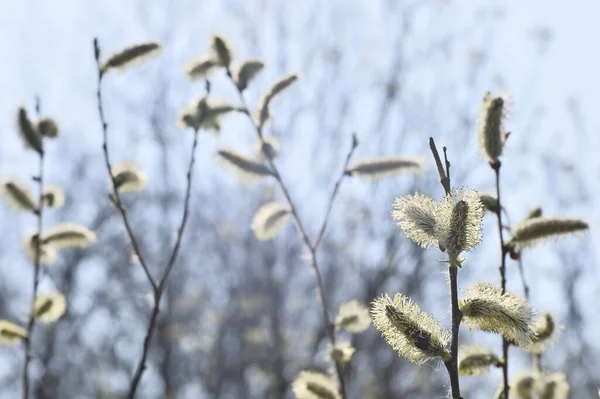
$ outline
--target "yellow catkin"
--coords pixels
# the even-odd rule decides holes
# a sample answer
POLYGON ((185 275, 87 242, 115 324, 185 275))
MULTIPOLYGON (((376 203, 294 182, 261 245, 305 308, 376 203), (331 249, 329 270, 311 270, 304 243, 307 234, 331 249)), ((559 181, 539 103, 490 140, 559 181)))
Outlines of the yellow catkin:
POLYGON ((422 158, 397 156, 384 156, 379 157, 363 159, 349 166, 346 170, 346 174, 359 177, 365 180, 378 180, 387 177, 394 176, 401 173, 407 172, 411 173, 423 170, 425 162, 422 158))
POLYGON ((512 231, 512 236, 508 244, 522 248, 531 247, 543 241, 586 231, 589 227, 588 223, 584 220, 579 218, 561 217, 533 217, 525 220, 514 227, 512 231))
POLYGON ((151 57, 160 54, 162 48, 160 44, 156 42, 144 42, 128 47, 117 52, 108 57, 108 58, 102 65, 101 70, 103 73, 113 69, 122 69, 136 64, 150 58, 151 57))

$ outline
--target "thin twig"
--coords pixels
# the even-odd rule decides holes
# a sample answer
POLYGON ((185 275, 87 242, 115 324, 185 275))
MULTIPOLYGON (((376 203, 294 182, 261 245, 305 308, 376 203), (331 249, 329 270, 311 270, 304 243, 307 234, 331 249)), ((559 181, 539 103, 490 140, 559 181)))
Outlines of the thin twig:
MULTIPOLYGON (((40 277, 40 264, 43 214, 44 207, 43 196, 44 172, 44 150, 42 144, 42 149, 39 154, 39 166, 38 175, 34 179, 37 183, 39 190, 38 207, 35 211, 37 218, 37 235, 35 239, 35 249, 34 270, 31 309, 27 326, 27 335, 24 341, 24 351, 25 355, 22 372, 22 384, 23 386, 22 399, 29 399, 29 367, 32 357, 31 352, 32 336, 35 323, 35 301, 38 289, 40 277)), ((39 118, 40 109, 39 99, 36 103, 36 109, 39 118)), ((43 145, 43 136, 39 136, 43 145)))
POLYGON ((434 157, 434 158, 440 179, 440 182, 445 191, 446 195, 449 195, 451 191, 450 188, 450 182, 449 178, 446 173, 435 144, 434 139, 430 136, 429 143, 430 149, 434 157))
MULTIPOLYGON (((499 271, 501 280, 502 295, 506 292, 506 256, 508 251, 504 241, 503 233, 502 212, 497 212, 498 229, 501 253, 501 263, 499 267, 499 271)), ((508 384, 508 351, 510 343, 504 338, 502 340, 502 346, 503 358, 502 365, 504 394, 504 399, 509 399, 509 392, 510 388, 508 384)), ((499 160, 489 164, 495 172, 496 182, 496 195, 499 208, 502 209, 500 183, 500 173, 501 163, 499 160)))
POLYGON ((105 118, 102 101, 101 87, 102 79, 104 75, 101 68, 100 53, 100 49, 97 38, 94 38, 94 44, 95 58, 97 69, 98 78, 97 83, 97 107, 102 128, 103 134, 103 151, 105 164, 110 178, 114 201, 115 204, 120 213, 124 226, 129 237, 135 254, 138 258, 141 265, 154 291, 157 287, 156 283, 151 274, 148 265, 143 256, 136 238, 130 225, 125 208, 122 203, 117 183, 113 174, 108 149, 108 125, 105 118))
MULTIPOLYGON (((189 217, 189 213, 193 172, 193 167, 195 163, 195 154, 197 146, 199 129, 194 129, 194 137, 189 166, 187 172, 187 181, 183 212, 182 217, 177 233, 177 238, 167 264, 163 275, 157 287, 154 291, 154 303, 152 312, 148 324, 147 332, 144 341, 142 355, 138 364, 131 383, 128 398, 133 399, 146 366, 146 361, 149 351, 152 338, 156 328, 157 320, 160 309, 160 302, 166 287, 166 283, 176 261, 178 256, 184 231, 189 217)), ((202 114, 200 119, 204 119, 202 114)))
POLYGON ((347 175, 345 172, 348 166, 352 156, 354 152, 358 145, 356 134, 353 134, 351 149, 347 155, 343 168, 342 172, 335 184, 331 195, 328 204, 326 213, 323 220, 316 239, 313 244, 313 249, 317 250, 321 242, 325 232, 329 218, 330 213, 332 209, 334 201, 338 193, 340 187, 343 180, 347 175))
MULTIPOLYGON (((331 320, 328 309, 328 304, 322 276, 320 271, 316 254, 316 249, 313 245, 299 217, 296 206, 291 198, 289 191, 282 178, 272 158, 266 157, 274 177, 290 208, 290 212, 303 242, 308 250, 312 268, 315 274, 317 282, 317 290, 320 300, 322 313, 325 324, 328 339, 331 345, 335 346, 335 327, 331 320)), ((230 69, 228 67, 227 74, 237 91, 242 107, 241 111, 247 115, 263 147, 265 143, 262 130, 262 126, 259 126, 251 115, 242 91, 237 86, 230 69)), ((335 361, 335 367, 340 390, 341 398, 345 399, 345 384, 341 367, 339 363, 335 361)))
MULTIPOLYGON (((458 285, 457 281, 458 269, 458 254, 448 254, 450 288, 451 298, 451 314, 452 324, 451 331, 452 335, 451 340, 451 355, 449 360, 444 363, 449 374, 451 387, 451 394, 453 399, 462 399, 460 392, 458 368, 458 357, 459 335, 460 324, 462 320, 462 313, 459 307, 458 300, 458 285)), ((434 158, 440 179, 440 182, 447 196, 451 194, 450 169, 450 163, 447 156, 447 148, 443 146, 444 156, 444 163, 443 165, 433 138, 430 136, 429 143, 430 149, 434 158)))

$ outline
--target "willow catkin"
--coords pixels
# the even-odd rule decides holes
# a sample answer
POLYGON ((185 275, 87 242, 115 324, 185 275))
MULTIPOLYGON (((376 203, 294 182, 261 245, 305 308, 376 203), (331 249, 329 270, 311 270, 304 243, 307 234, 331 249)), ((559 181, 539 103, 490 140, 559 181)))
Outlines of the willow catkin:
POLYGON ((505 135, 503 121, 506 115, 505 100, 502 96, 493 96, 488 91, 483 98, 479 120, 479 150, 482 156, 491 163, 497 162, 503 151, 505 135))
POLYGON ((51 323, 56 321, 63 316, 66 310, 66 298, 61 292, 54 292, 49 294, 39 295, 35 298, 34 305, 34 317, 44 323, 51 323))
POLYGON ((45 206, 55 208, 59 208, 63 206, 65 201, 65 196, 63 190, 59 186, 51 185, 43 187, 42 196, 42 200, 45 206))
POLYGON ((87 227, 68 222, 56 225, 46 231, 42 235, 42 243, 45 245, 50 245, 56 249, 75 248, 83 248, 87 247, 96 241, 96 234, 87 228, 87 227))
POLYGON ((10 208, 17 212, 27 212, 34 211, 37 209, 35 200, 33 195, 26 184, 19 179, 6 179, 2 178, 0 181, 0 193, 10 208))
POLYGON ((292 391, 297 399, 341 399, 341 395, 339 393, 339 389, 336 382, 330 377, 318 372, 306 371, 301 371, 292 384, 292 391))
POLYGON ((214 34, 211 39, 211 46, 214 51, 219 65, 224 67, 229 68, 233 58, 233 52, 229 43, 223 38, 214 34))
POLYGON ((413 364, 420 365, 433 358, 440 358, 444 361, 449 360, 450 355, 446 349, 451 337, 449 332, 442 330, 440 324, 429 313, 422 311, 417 304, 403 294, 397 293, 392 300, 387 294, 372 301, 371 314, 374 327, 381 332, 386 342, 403 357, 413 364))
POLYGON ((218 151, 217 158, 217 162, 219 163, 225 168, 233 172, 240 180, 251 182, 257 182, 261 177, 273 175, 272 174, 271 170, 263 163, 231 149, 222 149, 218 151))
POLYGON ((526 248, 531 247, 545 241, 586 231, 589 227, 588 223, 584 220, 579 218, 563 217, 535 217, 524 220, 512 229, 512 236, 507 244, 521 248, 526 248))
POLYGON ((437 203, 431 198, 425 195, 418 193, 397 198, 393 205, 392 218, 396 220, 398 225, 403 231, 406 236, 417 244, 424 248, 438 245, 439 238, 439 227, 436 213, 437 203))
POLYGON ((276 236, 286 224, 290 217, 291 212, 291 208, 287 205, 276 202, 269 202, 269 203, 262 205, 255 214, 252 221, 251 227, 254 232, 256 237, 260 240, 267 240, 276 236))
POLYGON ((490 366, 495 366, 499 364, 499 359, 490 348, 476 345, 460 345, 458 353, 458 370, 460 375, 469 376, 479 376, 488 374, 490 366))
POLYGON ((49 117, 42 117, 37 121, 36 126, 37 131, 43 136, 49 138, 54 138, 58 137, 59 133, 59 127, 57 122, 53 119, 49 117))
POLYGON ((206 78, 215 70, 218 68, 219 64, 218 60, 215 59, 214 55, 210 54, 194 58, 188 62, 185 66, 185 73, 190 80, 194 81, 206 78))
POLYGON ((21 137, 26 147, 26 148, 30 148, 41 154, 43 153, 43 146, 42 137, 40 133, 33 124, 29 118, 26 110, 24 107, 20 107, 18 110, 17 120, 18 130, 21 137))
POLYGON ((337 341, 334 346, 330 343, 328 344, 327 349, 330 356, 335 362, 340 363, 346 363, 350 361, 356 349, 352 345, 350 342, 342 341, 337 341))
POLYGON ((482 240, 482 225, 484 213, 484 209, 479 195, 476 191, 463 187, 459 187, 452 190, 439 205, 436 209, 436 219, 439 225, 437 234, 440 243, 449 253, 457 256, 464 251, 469 251, 476 247, 482 240))
POLYGON ((356 176, 365 180, 378 180, 383 178, 397 175, 405 172, 412 173, 422 171, 425 163, 422 158, 401 156, 384 156, 378 157, 362 159, 349 166, 345 171, 347 175, 356 176))
POLYGON ((114 53, 108 57, 106 61, 102 64, 101 68, 102 74, 112 69, 121 70, 139 63, 159 54, 162 50, 160 43, 151 41, 147 42, 141 43, 125 48, 114 53))
POLYGON ((530 326, 534 317, 535 313, 524 299, 510 292, 502 292, 502 288, 491 283, 479 282, 465 290, 465 294, 459 301, 459 307, 463 315, 463 322, 472 330, 480 330, 499 334, 508 340, 522 347, 527 347, 532 344, 535 335, 530 326))
POLYGON ((258 59, 249 59, 242 62, 236 69, 234 73, 234 80, 239 90, 241 91, 245 90, 251 81, 263 70, 265 65, 263 61, 258 59))
POLYGON ((0 344, 14 345, 18 343, 23 339, 27 338, 27 331, 22 327, 10 321, 6 320, 0 320, 0 344))
POLYGON ((112 172, 114 183, 118 191, 122 193, 127 192, 137 192, 142 190, 145 188, 147 181, 147 174, 137 165, 130 161, 123 161, 112 166, 112 172))
POLYGON ((335 325, 336 329, 344 329, 349 332, 355 334, 362 332, 369 328, 371 324, 371 319, 369 315, 369 309, 354 298, 353 300, 342 304, 339 309, 335 321, 335 325))

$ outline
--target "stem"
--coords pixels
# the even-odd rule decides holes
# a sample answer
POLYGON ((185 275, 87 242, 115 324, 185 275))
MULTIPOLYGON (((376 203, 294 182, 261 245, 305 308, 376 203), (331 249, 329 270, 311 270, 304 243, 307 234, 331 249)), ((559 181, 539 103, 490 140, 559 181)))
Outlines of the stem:
POLYGON ((34 179, 38 184, 39 191, 38 208, 35 212, 37 217, 37 233, 34 266, 34 273, 32 294, 31 311, 27 326, 27 336, 24 342, 24 351, 25 355, 22 373, 22 382, 23 386, 22 399, 29 399, 29 364, 32 358, 31 351, 31 343, 32 335, 35 323, 35 301, 39 284, 40 274, 40 264, 41 246, 43 211, 44 207, 43 198, 44 166, 44 153, 43 149, 39 154, 39 169, 37 178, 34 179))
MULTIPOLYGON (((451 350, 450 359, 444 363, 449 374, 450 379, 452 399, 462 399, 460 392, 458 369, 458 358, 459 330, 462 319, 462 313, 459 307, 458 298, 458 286, 457 282, 458 268, 458 254, 449 253, 448 256, 451 299, 451 312, 452 324, 451 331, 452 335, 451 340, 451 350)), ((429 137, 429 143, 430 149, 434 158, 441 184, 447 196, 451 195, 450 168, 450 163, 447 156, 447 148, 443 146, 444 158, 444 164, 442 162, 433 138, 429 137)))
POLYGON ((346 158, 342 172, 335 184, 331 195, 328 204, 326 213, 316 239, 313 244, 315 251, 317 250, 321 242, 324 235, 332 208, 333 204, 343 180, 347 175, 345 172, 348 166, 355 149, 356 149, 358 145, 358 141, 355 134, 353 134, 353 139, 351 148, 346 158))
MULTIPOLYGON (((292 200, 289 191, 280 174, 272 158, 266 157, 274 177, 290 208, 292 217, 297 227, 299 234, 309 253, 312 268, 315 274, 317 282, 317 291, 320 299, 322 315, 325 323, 325 328, 329 342, 333 347, 335 344, 335 327, 331 320, 328 310, 328 304, 322 276, 320 271, 316 254, 317 246, 320 241, 315 241, 315 245, 313 245, 298 215, 297 209, 292 200)), ((262 127, 257 124, 250 112, 242 92, 238 87, 229 68, 227 68, 227 74, 237 91, 242 107, 241 111, 247 115, 262 145, 265 143, 263 136, 262 127)), ((341 398, 345 399, 345 384, 343 376, 343 372, 340 364, 335 361, 335 368, 339 385, 341 398)), ((335 189, 329 204, 332 204, 337 190, 335 189)), ((353 148, 347 159, 349 160, 355 146, 353 140, 353 148)), ((326 220, 322 229, 324 233, 326 224, 326 220)))
POLYGON ((143 256, 127 217, 126 211, 122 203, 116 182, 112 172, 112 168, 109 155, 108 146, 108 125, 105 118, 102 102, 101 87, 102 79, 104 75, 101 68, 100 57, 100 50, 97 39, 94 39, 95 58, 98 76, 96 98, 97 96, 97 107, 103 133, 103 151, 105 164, 109 175, 115 204, 120 213, 124 226, 129 237, 135 254, 138 258, 141 265, 154 291, 157 289, 156 283, 150 273, 149 268, 143 256))
POLYGON ((134 398, 143 373, 146 368, 146 362, 152 338, 156 328, 161 298, 164 292, 168 278, 178 256, 184 231, 189 217, 189 209, 191 194, 193 171, 193 167, 195 163, 195 154, 197 146, 199 129, 195 129, 190 161, 187 173, 186 195, 185 196, 183 214, 177 234, 177 239, 163 275, 157 287, 154 291, 154 303, 146 334, 144 341, 142 355, 138 364, 131 383, 128 398, 132 399, 134 398))
MULTIPOLYGON (((501 281, 501 287, 503 295, 506 291, 506 261, 507 249, 505 244, 503 235, 502 212, 497 212, 498 229, 501 253, 501 263, 499 269, 501 281)), ((502 365, 504 394, 504 399, 509 399, 509 392, 510 388, 508 382, 508 355, 509 343, 504 337, 502 340, 502 348, 503 358, 502 365)), ((499 208, 502 209, 500 183, 500 175, 501 161, 496 161, 490 164, 493 169, 494 169, 496 178, 496 193, 499 208)))
POLYGON ((458 367, 459 326, 462 320, 462 313, 459 307, 458 300, 458 292, 457 277, 458 271, 457 256, 449 254, 449 271, 451 298, 452 337, 451 344, 451 358, 445 364, 449 374, 451 387, 452 399, 462 399, 460 393, 458 367))

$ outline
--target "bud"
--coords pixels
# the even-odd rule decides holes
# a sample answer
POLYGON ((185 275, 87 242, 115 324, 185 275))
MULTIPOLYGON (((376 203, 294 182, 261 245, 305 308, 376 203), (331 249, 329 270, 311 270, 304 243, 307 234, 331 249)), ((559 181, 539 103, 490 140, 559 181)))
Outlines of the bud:
POLYGON ((219 66, 218 62, 213 55, 208 55, 195 58, 188 62, 185 67, 185 72, 189 79, 193 81, 203 79, 207 77, 219 66))
POLYGON ((511 238, 507 245, 515 246, 521 249, 533 246, 547 240, 582 232, 589 228, 588 224, 584 219, 565 217, 535 217, 523 221, 513 228, 511 238))
POLYGON ((276 236, 286 224, 289 219, 291 211, 289 206, 275 202, 271 202, 261 206, 254 216, 252 222, 251 227, 258 240, 267 240, 276 236))
POLYGON ((328 348, 328 352, 331 358, 337 363, 346 363, 350 361, 352 356, 355 352, 355 348, 351 344, 350 342, 336 342, 335 347, 329 343, 327 347, 328 348))
POLYGON ((531 329, 530 325, 535 314, 526 301, 513 293, 507 292, 503 294, 501 288, 492 284, 482 282, 478 282, 467 290, 463 298, 459 300, 459 307, 463 315, 463 321, 470 329, 498 333, 508 340, 523 347, 528 347, 533 341, 535 334, 531 329))
POLYGON ((48 117, 44 117, 38 120, 36 130, 43 136, 49 138, 54 138, 58 137, 59 132, 59 128, 57 122, 53 119, 48 117))
POLYGON ((234 78, 236 85, 240 91, 245 90, 252 79, 256 76, 263 70, 264 66, 263 60, 255 59, 250 59, 243 62, 237 69, 234 74, 234 78))
POLYGON ((222 166, 232 171, 242 180, 250 182, 258 181, 261 177, 273 175, 271 171, 265 164, 230 149, 222 149, 218 151, 217 160, 222 166))
POLYGON ((65 199, 64 192, 60 187, 51 185, 53 186, 48 186, 44 187, 42 194, 42 199, 44 206, 56 208, 60 208, 64 205, 65 199))
POLYGON ((58 292, 44 295, 40 295, 35 298, 34 305, 34 312, 33 314, 35 318, 44 323, 51 323, 56 321, 66 312, 66 298, 62 293, 58 292))
POLYGON ((264 125, 272 116, 269 109, 271 102, 283 91, 292 85, 299 77, 297 74, 290 74, 280 78, 271 85, 263 94, 259 100, 256 112, 256 117, 259 127, 261 130, 264 125))
POLYGON ((543 212, 541 207, 538 207, 533 209, 525 216, 524 220, 525 219, 531 219, 539 217, 541 217, 543 212))
MULTIPOLYGON (((32 261, 36 262, 36 257, 38 238, 37 232, 31 232, 24 238, 23 248, 25 253, 32 261)), ((39 254, 39 265, 48 265, 52 263, 56 260, 57 254, 57 250, 51 245, 44 244, 40 243, 39 254)))
POLYGON ((394 157, 389 156, 369 158, 358 161, 348 167, 344 173, 351 176, 355 175, 365 180, 378 180, 387 177, 391 177, 403 172, 418 172, 424 169, 425 162, 422 158, 412 157, 404 157, 398 156, 394 157))
POLYGON ((0 344, 14 345, 22 340, 27 338, 27 331, 23 328, 14 323, 7 320, 0 320, 0 344))
POLYGON ((341 305, 335 320, 335 326, 337 330, 344 329, 353 334, 362 332, 369 328, 371 321, 368 308, 354 299, 341 305))
POLYGON ((96 234, 87 228, 83 226, 70 223, 61 223, 51 228, 42 235, 42 245, 50 245, 56 249, 75 248, 83 248, 87 247, 96 241, 96 234))
POLYGON ((292 385, 292 390, 297 399, 341 399, 341 398, 337 384, 333 379, 321 373, 308 371, 301 371, 296 378, 292 385))
POLYGON ((145 188, 147 181, 147 177, 144 171, 140 167, 129 161, 123 161, 111 167, 115 186, 120 193, 129 192, 138 192, 145 188))
POLYGON ((532 399, 536 398, 536 386, 539 376, 537 372, 530 370, 523 370, 515 375, 511 380, 509 384, 511 388, 511 392, 515 393, 517 398, 528 399, 532 399))
POLYGON ((545 373, 541 375, 538 383, 539 397, 541 399, 568 399, 569 388, 570 388, 564 373, 545 373))
POLYGON ((104 63, 101 68, 101 72, 104 73, 111 69, 122 69, 134 65, 159 54, 163 50, 160 44, 156 42, 145 42, 128 47, 117 52, 110 56, 104 63))
POLYGON ((216 134, 219 133, 222 116, 239 109, 225 101, 217 99, 208 99, 205 97, 200 97, 195 99, 185 108, 181 111, 177 126, 183 129, 188 128, 199 129, 201 128, 209 130, 216 134))
POLYGON ((24 142, 26 147, 34 150, 40 154, 44 153, 43 152, 42 137, 39 132, 34 126, 28 116, 25 108, 21 107, 18 111, 18 116, 17 121, 19 133, 24 142))
POLYGON ((562 326, 556 324, 550 313, 544 313, 531 327, 531 328, 535 335, 532 344, 525 349, 534 354, 540 354, 550 346, 555 343, 559 332, 562 326))
POLYGON ((491 195, 483 194, 480 193, 480 199, 483 206, 485 210, 493 213, 498 214, 500 211, 500 209, 497 198, 491 195))
POLYGON ((492 351, 490 348, 473 345, 460 345, 458 353, 458 363, 459 375, 470 376, 488 375, 490 366, 500 366, 501 362, 498 358, 492 351))
POLYGON ((421 310, 419 306, 403 294, 397 293, 393 300, 387 295, 377 298, 372 302, 371 315, 375 328, 379 330, 388 344, 395 350, 413 364, 420 365, 428 360, 439 357, 445 362, 450 359, 450 355, 445 348, 450 341, 451 336, 449 332, 442 331, 439 322, 428 313, 421 310))
POLYGON ((212 47, 214 51, 219 65, 229 69, 233 57, 231 49, 229 44, 226 40, 221 37, 215 35, 211 37, 212 47))
POLYGON ((32 211, 36 211, 36 204, 33 195, 25 183, 18 179, 0 179, 0 193, 10 208, 17 212, 32 211))
POLYGON ((263 140, 258 140, 255 145, 255 150, 257 158, 261 160, 274 159, 278 155, 280 147, 278 140, 273 136, 263 136, 263 140))

